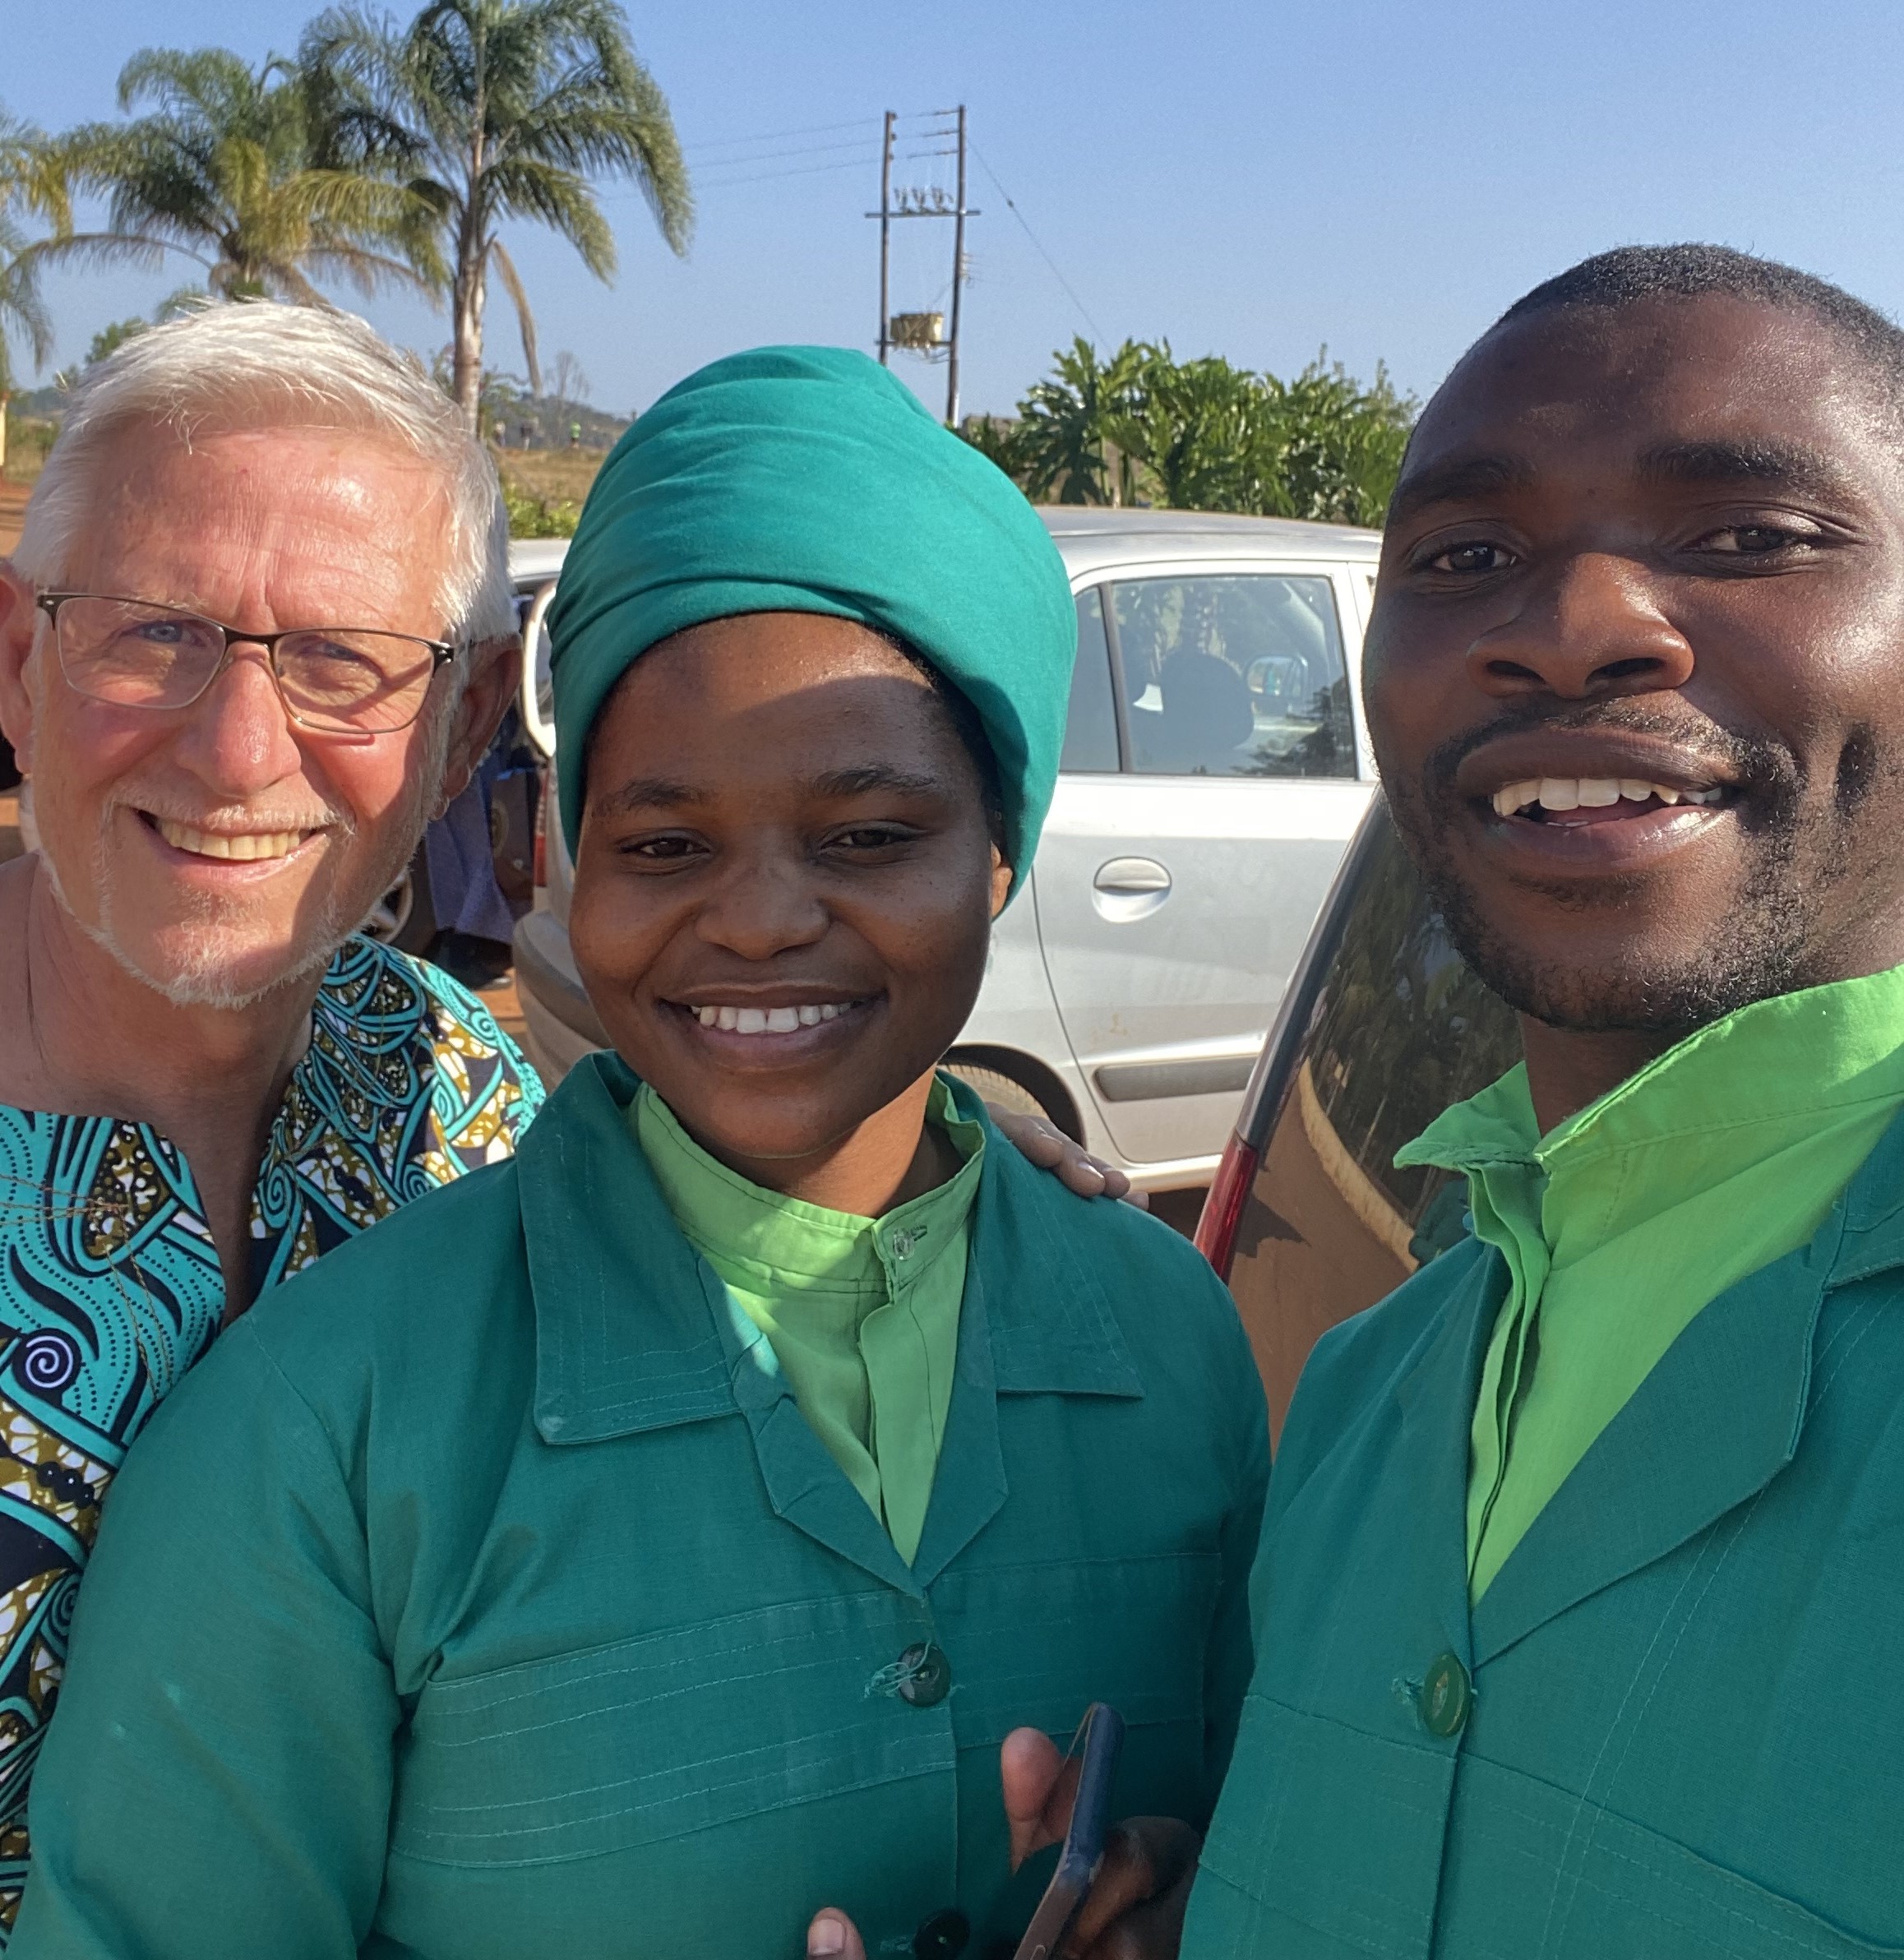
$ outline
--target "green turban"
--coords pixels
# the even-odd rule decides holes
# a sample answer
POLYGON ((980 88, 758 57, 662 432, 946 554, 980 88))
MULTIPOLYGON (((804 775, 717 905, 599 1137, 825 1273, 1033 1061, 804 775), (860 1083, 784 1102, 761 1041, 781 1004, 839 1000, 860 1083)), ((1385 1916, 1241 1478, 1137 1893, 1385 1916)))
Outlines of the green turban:
POLYGON ((644 651, 682 630, 721 617, 767 611, 811 612, 850 619, 908 643, 971 702, 988 735, 998 765, 1009 858, 1022 881, 1049 805, 1062 743, 1076 641, 1076 615, 1062 561, 1040 520, 1013 483, 975 449, 940 426, 900 381, 865 355, 837 348, 763 348, 713 363, 669 391, 622 436, 597 476, 566 561, 549 618, 563 826, 572 851, 580 832, 586 738, 610 691, 644 651))

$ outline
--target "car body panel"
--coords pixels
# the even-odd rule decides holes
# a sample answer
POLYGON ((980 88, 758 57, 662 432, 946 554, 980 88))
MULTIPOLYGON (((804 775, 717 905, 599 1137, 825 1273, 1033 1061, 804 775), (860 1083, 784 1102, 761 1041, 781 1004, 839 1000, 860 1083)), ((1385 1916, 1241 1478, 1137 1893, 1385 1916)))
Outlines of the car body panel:
POLYGON ((1228 1153, 1197 1237, 1235 1297, 1264 1380, 1275 1431, 1313 1343, 1330 1327, 1372 1305, 1464 1235, 1465 1181, 1435 1168, 1396 1169, 1394 1153, 1446 1107, 1482 1089, 1520 1059, 1518 1025, 1509 1009, 1482 986, 1454 949, 1378 796, 1357 832, 1308 941, 1246 1091, 1228 1153), (1232 1174, 1247 1179, 1241 1193, 1225 1190, 1232 1174))
POLYGON ((1227 1134, 1273 1010, 1370 793, 1366 784, 1192 782, 1174 778, 1076 778, 1065 780, 1044 832, 1035 873, 1046 966, 1070 1048, 1121 1158, 1137 1163, 1208 1153, 1210 1139, 1227 1134), (1109 917, 1098 878, 1126 853, 1162 867, 1172 881, 1161 904, 1140 917, 1109 917), (1191 1060, 1229 1062, 1200 1093, 1170 1093, 1172 1080, 1191 1060))

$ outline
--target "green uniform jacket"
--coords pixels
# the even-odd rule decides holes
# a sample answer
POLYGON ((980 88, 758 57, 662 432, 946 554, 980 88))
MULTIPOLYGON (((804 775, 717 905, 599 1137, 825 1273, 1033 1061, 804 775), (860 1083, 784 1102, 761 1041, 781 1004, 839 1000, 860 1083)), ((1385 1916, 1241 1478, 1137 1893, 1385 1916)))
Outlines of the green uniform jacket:
POLYGON ((1130 1721, 1119 1810, 1206 1813, 1225 1764, 1249 1665, 1246 1587, 1268 1469, 1262 1394, 1229 1297, 1185 1242, 1127 1206, 1074 1199, 991 1134, 974 1212, 955 1380, 933 1496, 912 1569, 801 1417, 765 1345, 674 1227, 623 1118, 634 1078, 601 1056, 571 1075, 508 1163, 422 1200, 255 1308, 167 1401, 117 1484, 76 1620, 69 1676, 34 1794, 35 1861, 13 1955, 239 1960, 416 1955, 432 1960, 795 1960, 811 1911, 830 1902, 856 1916, 871 1953, 983 1957, 1028 1916, 1037 1874, 1009 1884, 996 1748, 1020 1722, 1067 1733, 1093 1698, 1112 1702, 1130 1721))
POLYGON ((1904 1121, 1890 1127, 1811 1243, 1731 1287, 1696 1316, 1536 1518, 1470 1616, 1464 1549, 1470 1420, 1481 1361, 1508 1281, 1499 1253, 1469 1241, 1319 1344, 1299 1384, 1280 1445, 1254 1590, 1258 1662, 1185 1934, 1183 1960, 1309 1960, 1356 1954, 1413 1960, 1818 1960, 1904 1952, 1904 1121))

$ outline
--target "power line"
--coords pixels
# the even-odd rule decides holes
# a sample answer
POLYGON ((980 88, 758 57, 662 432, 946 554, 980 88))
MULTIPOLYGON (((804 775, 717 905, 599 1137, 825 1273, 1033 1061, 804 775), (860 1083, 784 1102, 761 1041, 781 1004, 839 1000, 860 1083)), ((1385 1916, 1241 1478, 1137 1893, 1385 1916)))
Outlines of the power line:
POLYGON ((742 185, 845 169, 857 169, 867 167, 874 159, 863 154, 842 161, 760 173, 755 174, 696 183, 696 191, 715 190, 742 185))
POLYGON ((785 141, 804 136, 832 134, 845 129, 871 129, 870 118, 861 117, 848 122, 765 132, 725 139, 706 139, 696 143, 683 146, 684 153, 689 154, 715 148, 731 148, 759 142, 785 141))
POLYGON ((1099 341, 1108 346, 1109 338, 1097 322, 1031 228, 989 163, 973 143, 973 153, 1027 236, 1099 341))
POLYGON ((865 152, 876 139, 864 133, 857 136, 825 143, 796 146, 789 149, 739 155, 708 159, 699 167, 710 170, 743 166, 786 158, 815 155, 848 150, 865 152))

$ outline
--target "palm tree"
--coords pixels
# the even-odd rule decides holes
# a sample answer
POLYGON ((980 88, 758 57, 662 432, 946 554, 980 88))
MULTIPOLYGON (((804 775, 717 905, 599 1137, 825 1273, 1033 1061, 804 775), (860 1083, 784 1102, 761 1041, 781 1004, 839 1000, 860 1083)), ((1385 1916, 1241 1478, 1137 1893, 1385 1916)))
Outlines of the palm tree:
POLYGON ((37 288, 37 261, 19 220, 21 215, 35 215, 62 229, 71 218, 64 184, 39 131, 0 109, 0 468, 7 459, 7 408, 17 385, 10 344, 12 335, 25 336, 36 365, 43 363, 52 349, 51 327, 37 288))
POLYGON ((670 248, 684 253, 694 217, 691 193, 666 99, 633 50, 624 13, 612 0, 432 0, 407 29, 348 6, 321 15, 307 31, 299 57, 308 85, 344 142, 366 163, 401 173, 436 214, 452 311, 452 391, 474 428, 482 377, 483 315, 492 266, 506 289, 520 325, 531 393, 542 392, 534 318, 521 281, 498 233, 501 223, 523 218, 546 225, 569 241, 598 279, 611 280, 617 263, 612 233, 590 187, 593 176, 627 177, 641 190, 670 248))
POLYGON ((85 124, 55 141, 53 152, 75 187, 99 192, 109 200, 109 229, 49 240, 36 249, 39 257, 158 265, 169 253, 196 261, 210 294, 220 299, 271 295, 306 303, 324 303, 313 278, 340 278, 365 294, 393 282, 431 289, 441 275, 428 209, 400 185, 329 156, 326 132, 300 74, 275 58, 255 69, 226 49, 146 50, 133 56, 119 75, 118 100, 122 112, 150 102, 153 112, 127 122, 85 124))

